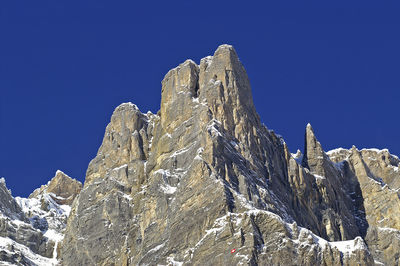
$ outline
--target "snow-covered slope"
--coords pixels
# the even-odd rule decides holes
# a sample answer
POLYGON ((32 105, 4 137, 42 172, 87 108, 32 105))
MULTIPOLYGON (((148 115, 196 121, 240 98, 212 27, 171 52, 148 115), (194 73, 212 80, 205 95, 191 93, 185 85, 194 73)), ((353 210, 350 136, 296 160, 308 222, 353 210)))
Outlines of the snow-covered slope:
POLYGON ((11 191, 6 188, 5 180, 3 178, 0 183, 0 265, 54 265, 58 264, 57 256, 58 244, 64 237, 63 233, 65 228, 67 219, 71 209, 70 205, 57 203, 65 201, 64 198, 48 190, 48 188, 57 183, 59 188, 64 182, 60 182, 61 180, 81 184, 59 171, 57 171, 56 176, 46 185, 41 187, 40 193, 36 193, 28 198, 12 197, 11 191))

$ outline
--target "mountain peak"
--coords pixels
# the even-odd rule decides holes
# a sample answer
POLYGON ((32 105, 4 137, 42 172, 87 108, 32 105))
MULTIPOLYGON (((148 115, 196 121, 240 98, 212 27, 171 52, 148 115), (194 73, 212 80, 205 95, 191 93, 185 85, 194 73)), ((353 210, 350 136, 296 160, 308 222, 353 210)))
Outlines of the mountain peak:
POLYGON ((232 45, 224 44, 218 47, 213 56, 213 58, 219 58, 217 57, 223 58, 228 62, 231 64, 234 64, 240 62, 237 54, 236 51, 232 45))
POLYGON ((82 183, 77 180, 70 177, 60 170, 57 170, 55 175, 47 184, 42 186, 34 191, 28 198, 33 198, 45 193, 51 193, 55 195, 54 199, 57 203, 70 205, 74 199, 79 193, 82 187, 82 183))
MULTIPOLYGON (((357 179, 361 175, 351 172, 354 161, 333 163, 323 150, 315 135, 313 128, 308 124, 305 131, 305 148, 303 160, 300 151, 293 159, 283 138, 262 125, 254 107, 248 76, 233 47, 229 45, 220 45, 213 55, 203 58, 198 65, 190 59, 167 72, 162 82, 160 111, 155 115, 146 115, 132 108, 117 108, 107 126, 102 144, 96 156, 89 164, 84 188, 74 202, 62 245, 61 256, 63 265, 92 264, 142 265, 175 264, 217 265, 260 264, 277 265, 328 264, 354 264, 359 257, 367 265, 373 264, 373 259, 368 247, 358 235, 364 236, 368 217, 363 210, 371 210, 370 215, 379 214, 372 208, 366 208, 374 204, 364 193, 371 186, 357 183, 371 181, 368 177, 357 179), (344 249, 334 251, 334 247, 353 246, 351 252, 344 249), (291 244, 282 249, 282 242, 291 244), (308 170, 299 164, 300 159, 308 170)), ((395 162, 385 160, 395 176, 395 162)))
POLYGON ((219 45, 216 51, 223 49, 232 50, 234 50, 233 46, 229 44, 223 44, 219 45))
MULTIPOLYGON (((225 44, 218 47, 213 56, 208 56, 202 59, 199 66, 191 60, 187 60, 167 73, 162 82, 161 118, 161 122, 164 128, 169 132, 182 122, 187 120, 195 112, 201 112, 201 110, 195 111, 199 103, 208 108, 203 110, 211 114, 210 119, 215 119, 222 122, 225 129, 231 132, 235 131, 239 124, 248 123, 259 127, 260 122, 253 103, 251 88, 246 71, 241 63, 233 46, 225 44)), ((247 124, 246 128, 252 127, 247 124)), ((235 137, 239 137, 237 133, 235 137)))
POLYGON ((314 169, 318 165, 321 160, 322 159, 326 157, 325 152, 324 152, 320 143, 317 139, 315 135, 314 131, 310 123, 308 123, 306 127, 305 134, 304 156, 303 157, 302 165, 310 170, 314 169))
POLYGON ((399 254, 392 251, 400 246, 400 200, 398 194, 400 187, 399 174, 400 160, 385 150, 353 150, 338 149, 325 153, 310 124, 306 125, 304 155, 299 151, 291 155, 283 138, 261 124, 252 102, 251 89, 246 73, 233 47, 229 45, 220 45, 213 55, 202 59, 199 66, 189 59, 167 73, 162 83, 162 97, 160 110, 156 115, 151 113, 143 114, 133 103, 123 103, 115 109, 106 128, 102 144, 87 170, 84 190, 80 183, 58 170, 49 183, 34 191, 29 199, 13 198, 0 178, 0 259, 15 263, 45 265, 44 261, 66 265, 301 265, 307 264, 326 265, 373 265, 374 261, 394 266, 399 260, 399 254), (21 261, 21 258, 33 258, 41 263, 21 261))

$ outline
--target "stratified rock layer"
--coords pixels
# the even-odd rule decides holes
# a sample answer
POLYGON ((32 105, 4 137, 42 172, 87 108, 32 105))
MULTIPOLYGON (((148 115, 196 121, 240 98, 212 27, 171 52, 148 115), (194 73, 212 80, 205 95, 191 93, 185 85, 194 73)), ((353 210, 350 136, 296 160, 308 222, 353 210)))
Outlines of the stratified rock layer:
POLYGON ((359 151, 349 151, 354 157, 339 157, 335 160, 324 152, 310 125, 306 127, 305 150, 302 159, 292 156, 282 138, 262 125, 253 105, 250 84, 245 70, 232 46, 222 44, 213 55, 202 59, 199 66, 190 60, 169 71, 162 82, 161 112, 142 114, 134 104, 126 103, 119 106, 114 112, 97 155, 89 165, 84 187, 74 202, 62 246, 61 263, 67 265, 153 265, 161 264, 214 265, 258 264, 263 265, 373 265, 375 260, 385 263, 398 263, 399 255, 389 247, 385 233, 395 238, 397 233, 379 229, 386 225, 396 232, 398 225, 396 190, 388 200, 379 199, 387 208, 380 206, 378 211, 374 196, 365 193, 380 193, 384 186, 380 182, 378 187, 369 183, 377 181, 377 175, 386 175, 388 184, 399 184, 399 174, 394 172, 387 175, 386 165, 399 165, 398 161, 388 156, 380 166, 368 171, 360 165, 359 151), (365 241, 377 249, 373 251, 368 249, 365 241), (380 212, 379 221, 376 212, 380 212))

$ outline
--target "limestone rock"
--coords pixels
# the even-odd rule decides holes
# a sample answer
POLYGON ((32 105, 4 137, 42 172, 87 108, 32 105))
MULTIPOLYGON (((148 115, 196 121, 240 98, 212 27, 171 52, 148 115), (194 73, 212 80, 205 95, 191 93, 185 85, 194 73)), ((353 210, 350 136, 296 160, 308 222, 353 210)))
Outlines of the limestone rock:
POLYGON ((78 195, 82 187, 81 182, 70 177, 61 171, 57 169, 56 175, 51 179, 47 185, 44 185, 34 191, 28 198, 34 198, 47 193, 51 196, 54 201, 61 205, 71 205, 76 196, 78 195))
POLYGON ((347 179, 355 179, 359 182, 360 188, 360 192, 363 196, 363 202, 366 218, 369 226, 374 226, 386 228, 391 228, 400 230, 400 197, 398 182, 400 176, 399 165, 400 167, 399 159, 395 156, 391 155, 387 150, 365 149, 360 151, 354 147, 349 150, 342 149, 334 150, 329 152, 330 157, 342 165, 344 174, 347 179))
POLYGON ((254 108, 250 84, 245 70, 232 46, 222 44, 213 55, 202 59, 199 65, 189 59, 168 72, 162 82, 160 112, 143 114, 133 103, 124 103, 116 108, 107 127, 103 141, 95 158, 90 162, 83 188, 73 203, 61 249, 61 265, 214 265, 373 265, 375 260, 384 263, 398 262, 399 255, 390 248, 384 234, 371 229, 383 222, 375 217, 374 207, 389 221, 388 226, 397 228, 397 201, 392 196, 386 200, 379 197, 381 206, 365 193, 379 194, 378 187, 368 184, 372 173, 379 184, 378 174, 391 185, 397 186, 399 177, 394 167, 399 167, 396 158, 386 153, 377 164, 368 160, 375 170, 366 170, 360 154, 348 153, 348 157, 334 159, 331 153, 325 153, 310 124, 306 129, 305 153, 292 156, 282 137, 263 126, 254 108))
POLYGON ((79 182, 70 178, 60 171, 58 171, 53 179, 46 185, 41 187, 31 194, 30 198, 12 197, 11 192, 6 188, 4 178, 0 182, 0 261, 18 265, 54 265, 58 262, 56 258, 58 245, 63 236, 63 232, 70 209, 70 205, 62 205, 73 199, 79 191, 75 186, 81 186, 79 182))
POLYGON ((399 265, 400 251, 400 231, 391 228, 385 227, 381 227, 371 226, 368 228, 368 232, 365 238, 366 243, 368 244, 370 252, 376 262, 380 262, 386 265, 399 265))
POLYGON ((23 220, 24 216, 20 207, 16 202, 12 196, 11 191, 7 189, 6 185, 5 180, 6 179, 2 178, 0 180, 0 215, 3 217, 15 218, 23 220))

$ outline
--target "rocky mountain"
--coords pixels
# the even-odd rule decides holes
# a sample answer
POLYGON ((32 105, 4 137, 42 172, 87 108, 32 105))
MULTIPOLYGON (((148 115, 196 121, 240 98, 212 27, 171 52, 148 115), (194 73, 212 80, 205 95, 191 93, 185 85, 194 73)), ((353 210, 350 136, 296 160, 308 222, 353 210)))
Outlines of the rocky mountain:
POLYGON ((222 44, 213 55, 203 58, 199 65, 190 60, 169 71, 162 82, 161 110, 156 114, 140 112, 134 104, 126 103, 117 107, 106 130, 102 145, 88 168, 84 188, 73 205, 62 247, 61 260, 62 265, 74 265, 77 261, 81 265, 182 265, 231 265, 240 264, 263 265, 360 264, 369 265, 384 263, 389 265, 398 263, 399 253, 399 159, 385 151, 363 150, 339 150, 325 153, 309 124, 306 129, 304 155, 292 155, 281 137, 262 125, 253 105, 251 89, 246 72, 232 46, 222 44))
MULTIPOLYGON (((59 248, 41 248, 53 252, 53 262, 63 265, 399 265, 400 249, 400 160, 387 150, 343 148, 325 152, 310 124, 306 126, 304 151, 291 154, 283 138, 262 124, 253 104, 251 88, 246 72, 232 46, 222 44, 213 55, 203 58, 198 65, 189 59, 167 73, 162 82, 161 105, 158 113, 143 113, 133 103, 124 103, 116 108, 106 129, 104 138, 96 156, 89 164, 83 188, 70 181, 45 186, 35 191, 27 201, 48 195, 45 199, 59 207, 72 203, 65 230, 60 225, 58 241, 46 241, 59 248)), ((13 204, 6 192, 7 210, 1 212, 21 215, 10 219, 26 220, 22 199, 13 204)))
POLYGON ((63 233, 65 229, 67 218, 71 209, 70 204, 75 196, 79 193, 82 186, 81 183, 69 177, 61 171, 57 171, 55 176, 49 183, 34 191, 28 198, 12 197, 11 192, 6 188, 5 179, 0 179, 0 265, 58 265, 57 254, 60 248, 59 244, 63 237, 63 233))

